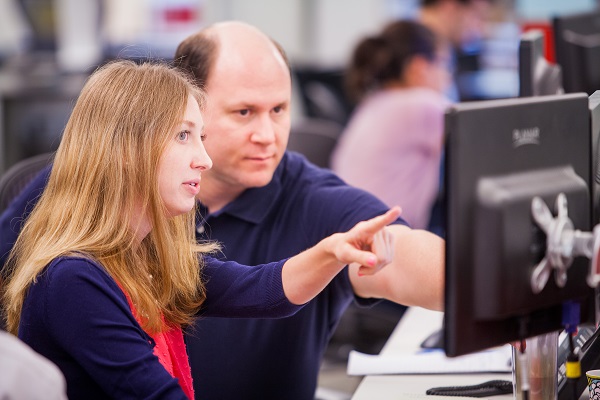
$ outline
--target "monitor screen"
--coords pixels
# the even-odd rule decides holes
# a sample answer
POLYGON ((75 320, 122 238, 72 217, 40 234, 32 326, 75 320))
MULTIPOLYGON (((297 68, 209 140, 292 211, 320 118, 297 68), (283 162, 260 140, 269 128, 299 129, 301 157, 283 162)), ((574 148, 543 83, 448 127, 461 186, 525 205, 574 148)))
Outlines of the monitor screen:
POLYGON ((444 330, 444 345, 447 355, 456 356, 562 329, 562 306, 565 301, 572 300, 582 305, 582 322, 593 320, 593 290, 586 283, 589 260, 577 256, 568 270, 566 284, 562 288, 552 274, 542 289, 533 290, 532 271, 545 256, 546 234, 532 218, 532 198, 539 197, 553 213, 558 194, 566 194, 568 215, 575 229, 589 231, 591 227, 590 164, 590 123, 587 94, 578 93, 497 100, 457 104, 448 109, 445 119, 446 141, 445 178, 447 215, 446 220, 446 276, 444 330))
POLYGON ((540 30, 531 30, 522 34, 519 45, 519 97, 558 94, 563 93, 562 82, 562 75, 560 66, 548 62, 544 54, 544 32, 540 30))
POLYGON ((600 10, 581 14, 560 16, 553 19, 553 25, 555 46, 557 63, 562 67, 563 75, 563 86, 566 92, 584 92, 591 94, 600 88, 600 10))

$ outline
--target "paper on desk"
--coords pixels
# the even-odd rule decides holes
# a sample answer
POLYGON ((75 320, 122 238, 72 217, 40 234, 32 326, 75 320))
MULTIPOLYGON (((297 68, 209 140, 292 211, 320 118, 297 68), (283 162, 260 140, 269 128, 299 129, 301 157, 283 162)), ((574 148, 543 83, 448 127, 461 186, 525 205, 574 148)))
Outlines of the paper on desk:
POLYGON ((426 351, 414 354, 372 355, 351 351, 349 357, 347 371, 348 375, 408 374, 443 374, 466 373, 502 373, 511 372, 511 356, 512 352, 510 344, 496 349, 455 357, 447 357, 442 350, 426 351))

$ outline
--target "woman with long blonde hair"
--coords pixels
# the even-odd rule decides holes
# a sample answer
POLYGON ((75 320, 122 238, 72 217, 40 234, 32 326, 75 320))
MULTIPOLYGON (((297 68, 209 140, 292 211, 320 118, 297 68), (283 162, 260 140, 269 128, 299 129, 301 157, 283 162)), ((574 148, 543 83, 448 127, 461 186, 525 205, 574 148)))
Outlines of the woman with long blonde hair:
POLYGON ((215 243, 196 243, 194 233, 195 199, 200 189, 201 173, 213 165, 203 146, 202 93, 183 73, 163 64, 117 61, 103 66, 87 80, 65 129, 45 191, 27 221, 9 257, 3 302, 8 330, 59 366, 66 378, 68 398, 194 398, 182 331, 197 314, 245 317, 283 317, 292 314, 322 290, 345 265, 356 261, 366 275, 376 272, 391 260, 390 237, 383 228, 400 214, 397 207, 379 217, 358 224, 349 232, 334 234, 296 257, 254 268, 218 261, 208 254, 219 249, 215 243))

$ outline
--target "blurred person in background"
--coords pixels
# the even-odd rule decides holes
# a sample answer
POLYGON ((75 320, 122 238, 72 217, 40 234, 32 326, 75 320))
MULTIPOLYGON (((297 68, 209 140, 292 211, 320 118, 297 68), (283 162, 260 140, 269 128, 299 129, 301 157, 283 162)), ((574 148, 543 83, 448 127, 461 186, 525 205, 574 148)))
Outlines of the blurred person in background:
POLYGON ((456 48, 462 47, 480 39, 484 35, 486 16, 490 9, 491 0, 421 0, 418 15, 418 21, 432 30, 441 37, 446 39, 456 48))
POLYGON ((443 94, 451 80, 447 66, 448 46, 428 28, 416 21, 400 20, 388 24, 379 34, 362 39, 355 48, 346 76, 347 89, 351 98, 357 102, 357 106, 332 155, 332 169, 343 179, 350 184, 368 191, 388 204, 400 204, 404 210, 403 217, 413 228, 424 229, 429 227, 432 208, 438 194, 440 178, 440 166, 443 149, 443 126, 444 112, 450 102, 443 94))
POLYGON ((456 82, 457 76, 460 72, 460 55, 477 51, 473 49, 478 47, 485 33, 486 21, 491 8, 492 0, 420 0, 420 5, 417 16, 417 20, 430 29, 442 40, 447 41, 450 48, 447 67, 454 78, 446 90, 447 96, 454 101, 461 100, 460 91, 456 82))

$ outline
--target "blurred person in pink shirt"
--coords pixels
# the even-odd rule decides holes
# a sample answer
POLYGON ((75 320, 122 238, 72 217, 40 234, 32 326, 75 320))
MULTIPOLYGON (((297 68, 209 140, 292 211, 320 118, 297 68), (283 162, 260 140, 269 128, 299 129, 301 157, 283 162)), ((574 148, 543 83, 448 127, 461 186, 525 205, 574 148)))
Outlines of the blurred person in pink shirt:
POLYGON ((346 76, 347 89, 351 98, 357 102, 357 106, 342 135, 332 156, 332 168, 339 176, 350 184, 367 190, 389 205, 398 204, 402 206, 403 216, 413 228, 428 229, 432 208, 440 188, 440 166, 443 149, 443 122, 445 109, 451 103, 443 94, 450 82, 451 76, 447 68, 448 44, 433 33, 430 29, 415 21, 399 20, 388 24, 379 34, 362 39, 356 46, 346 76))

